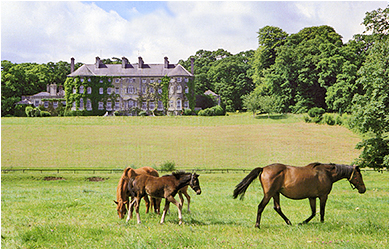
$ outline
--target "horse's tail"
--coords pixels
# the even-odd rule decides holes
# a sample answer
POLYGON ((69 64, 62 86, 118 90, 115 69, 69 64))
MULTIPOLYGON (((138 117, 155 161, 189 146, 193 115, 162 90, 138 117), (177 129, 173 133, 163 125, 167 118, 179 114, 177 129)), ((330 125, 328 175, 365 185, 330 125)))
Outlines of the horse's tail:
POLYGON ((263 169, 264 168, 259 167, 254 169, 236 186, 236 189, 234 190, 233 197, 235 200, 240 194, 240 196, 241 201, 244 197, 246 191, 249 186, 253 181, 255 179, 262 173, 263 169))

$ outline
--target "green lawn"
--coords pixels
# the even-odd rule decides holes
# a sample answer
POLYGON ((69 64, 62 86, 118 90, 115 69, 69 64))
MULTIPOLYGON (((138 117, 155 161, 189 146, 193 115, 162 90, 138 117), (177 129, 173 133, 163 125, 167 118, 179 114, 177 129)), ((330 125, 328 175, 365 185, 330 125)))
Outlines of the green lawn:
POLYGON ((316 161, 350 164, 359 155, 359 151, 354 148, 361 138, 344 127, 309 124, 303 122, 301 117, 296 115, 278 116, 273 119, 254 119, 250 113, 219 117, 61 117, 39 118, 2 118, 2 155, 1 160, 2 168, 99 168, 123 168, 130 165, 141 166, 158 166, 167 161, 175 161, 177 168, 193 169, 216 168, 252 168, 278 162, 301 166, 316 161))
MULTIPOLYGON (((191 213, 184 212, 184 225, 178 226, 177 210, 173 205, 164 225, 159 225, 160 215, 145 214, 144 201, 141 205, 141 225, 137 225, 135 218, 127 224, 117 216, 114 202, 117 184, 121 174, 100 172, 93 173, 51 172, 13 172, 1 173, 1 248, 264 248, 389 248, 389 174, 364 170, 363 177, 368 191, 361 195, 350 187, 348 181, 342 180, 335 184, 328 200, 324 224, 320 223, 318 214, 308 225, 297 226, 311 214, 308 200, 296 201, 281 197, 282 210, 294 225, 288 226, 273 209, 272 201, 264 210, 260 230, 254 228, 257 208, 263 194, 258 180, 249 187, 244 201, 234 200, 232 196, 234 188, 248 173, 210 174, 200 173, 201 195, 197 197, 193 191, 189 191, 192 198, 191 213), (102 182, 90 182, 87 178, 94 176, 105 178, 102 182), (64 180, 44 181, 48 176, 62 177, 64 180)), ((158 166, 166 161, 173 161, 178 169, 244 168, 249 169, 277 162, 300 166, 313 162, 348 164, 358 157, 359 151, 354 148, 361 138, 344 127, 304 123, 299 115, 274 116, 270 119, 261 116, 254 120, 251 114, 232 114, 222 117, 61 117, 39 118, 2 118, 1 159, 2 169, 15 168, 109 168, 122 169, 127 166, 158 166)))
POLYGON ((345 179, 335 183, 327 204, 325 222, 320 224, 318 215, 307 225, 297 226, 311 214, 308 199, 296 201, 281 197, 281 205, 284 212, 294 225, 288 226, 272 208, 272 202, 268 205, 263 213, 260 229, 254 228, 257 206, 263 196, 258 179, 249 188, 244 201, 234 200, 232 194, 234 188, 246 174, 242 173, 228 174, 200 174, 202 194, 197 197, 192 190, 188 191, 192 197, 191 214, 184 210, 184 225, 178 226, 177 208, 171 205, 171 213, 167 216, 165 225, 159 225, 160 216, 153 214, 145 214, 144 202, 141 203, 141 225, 136 224, 135 218, 127 224, 116 216, 115 190, 120 174, 94 174, 107 179, 102 182, 91 182, 86 179, 93 174, 79 174, 63 173, 52 175, 36 173, 7 173, 2 175, 2 225, 1 229, 2 241, 2 248, 211 248, 343 248, 351 249, 362 248, 389 248, 389 225, 388 172, 382 174, 370 171, 362 173, 368 190, 364 195, 351 188, 345 179), (56 176, 66 180, 50 181, 42 180, 46 176, 56 176))

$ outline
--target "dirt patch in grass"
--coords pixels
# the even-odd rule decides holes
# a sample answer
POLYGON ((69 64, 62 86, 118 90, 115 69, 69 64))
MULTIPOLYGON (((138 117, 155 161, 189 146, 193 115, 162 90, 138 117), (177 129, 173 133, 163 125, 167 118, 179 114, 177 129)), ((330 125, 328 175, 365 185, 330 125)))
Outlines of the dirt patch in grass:
POLYGON ((43 180, 47 181, 51 181, 62 180, 66 180, 62 177, 48 176, 47 176, 43 178, 45 179, 43 180))
POLYGON ((86 179, 89 181, 93 182, 97 182, 104 181, 109 178, 95 177, 90 177, 86 179))

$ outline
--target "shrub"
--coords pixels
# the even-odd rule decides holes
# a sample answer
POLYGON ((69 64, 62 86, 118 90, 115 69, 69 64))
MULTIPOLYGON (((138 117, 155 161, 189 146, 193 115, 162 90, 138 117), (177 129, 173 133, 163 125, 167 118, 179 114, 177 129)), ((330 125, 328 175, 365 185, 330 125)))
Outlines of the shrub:
POLYGON ((145 111, 140 111, 138 115, 141 116, 147 116, 147 112, 145 111))
POLYGON ((191 109, 184 109, 183 114, 184 115, 189 116, 194 114, 191 109))
POLYGON ((312 108, 308 111, 308 115, 311 117, 321 117, 325 112, 325 110, 323 108, 315 107, 313 108, 312 108))
POLYGON ((40 114, 41 117, 50 117, 51 116, 50 112, 46 111, 41 111, 40 114))
POLYGON ((306 115, 303 116, 305 122, 307 123, 311 123, 312 121, 310 117, 306 115))
POLYGON ((198 113, 199 116, 221 116, 225 114, 225 113, 223 109, 220 105, 218 105, 216 106, 202 110, 201 109, 198 113))
POLYGON ((163 171, 174 171, 176 169, 175 166, 175 162, 166 161, 165 163, 164 161, 164 163, 160 165, 160 170, 163 171))
POLYGON ((27 116, 28 117, 32 117, 33 116, 33 112, 34 108, 32 106, 28 106, 25 108, 25 112, 27 116))
POLYGON ((335 125, 336 123, 335 118, 333 114, 330 114, 326 113, 325 115, 324 113, 323 119, 326 124, 331 125, 335 125))

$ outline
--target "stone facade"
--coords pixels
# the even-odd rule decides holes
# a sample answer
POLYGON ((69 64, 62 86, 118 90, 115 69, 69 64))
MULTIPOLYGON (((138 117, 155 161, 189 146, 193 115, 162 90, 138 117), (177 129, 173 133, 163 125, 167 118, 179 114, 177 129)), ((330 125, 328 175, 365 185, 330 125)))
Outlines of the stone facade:
POLYGON ((109 112, 114 111, 120 111, 133 116, 136 109, 148 112, 155 111, 162 111, 166 110, 169 114, 179 115, 185 109, 191 109, 190 104, 194 95, 191 86, 193 79, 193 74, 187 71, 184 67, 179 64, 170 64, 166 56, 163 64, 146 64, 140 56, 135 64, 130 63, 127 58, 122 57, 122 64, 103 64, 97 56, 94 64, 85 64, 74 72, 74 58, 71 59, 71 66, 72 72, 68 75, 68 79, 65 84, 67 99, 71 101, 68 105, 73 110, 101 110, 109 112), (163 93, 161 82, 164 76, 169 77, 168 93, 168 106, 165 110, 162 97, 163 93))

